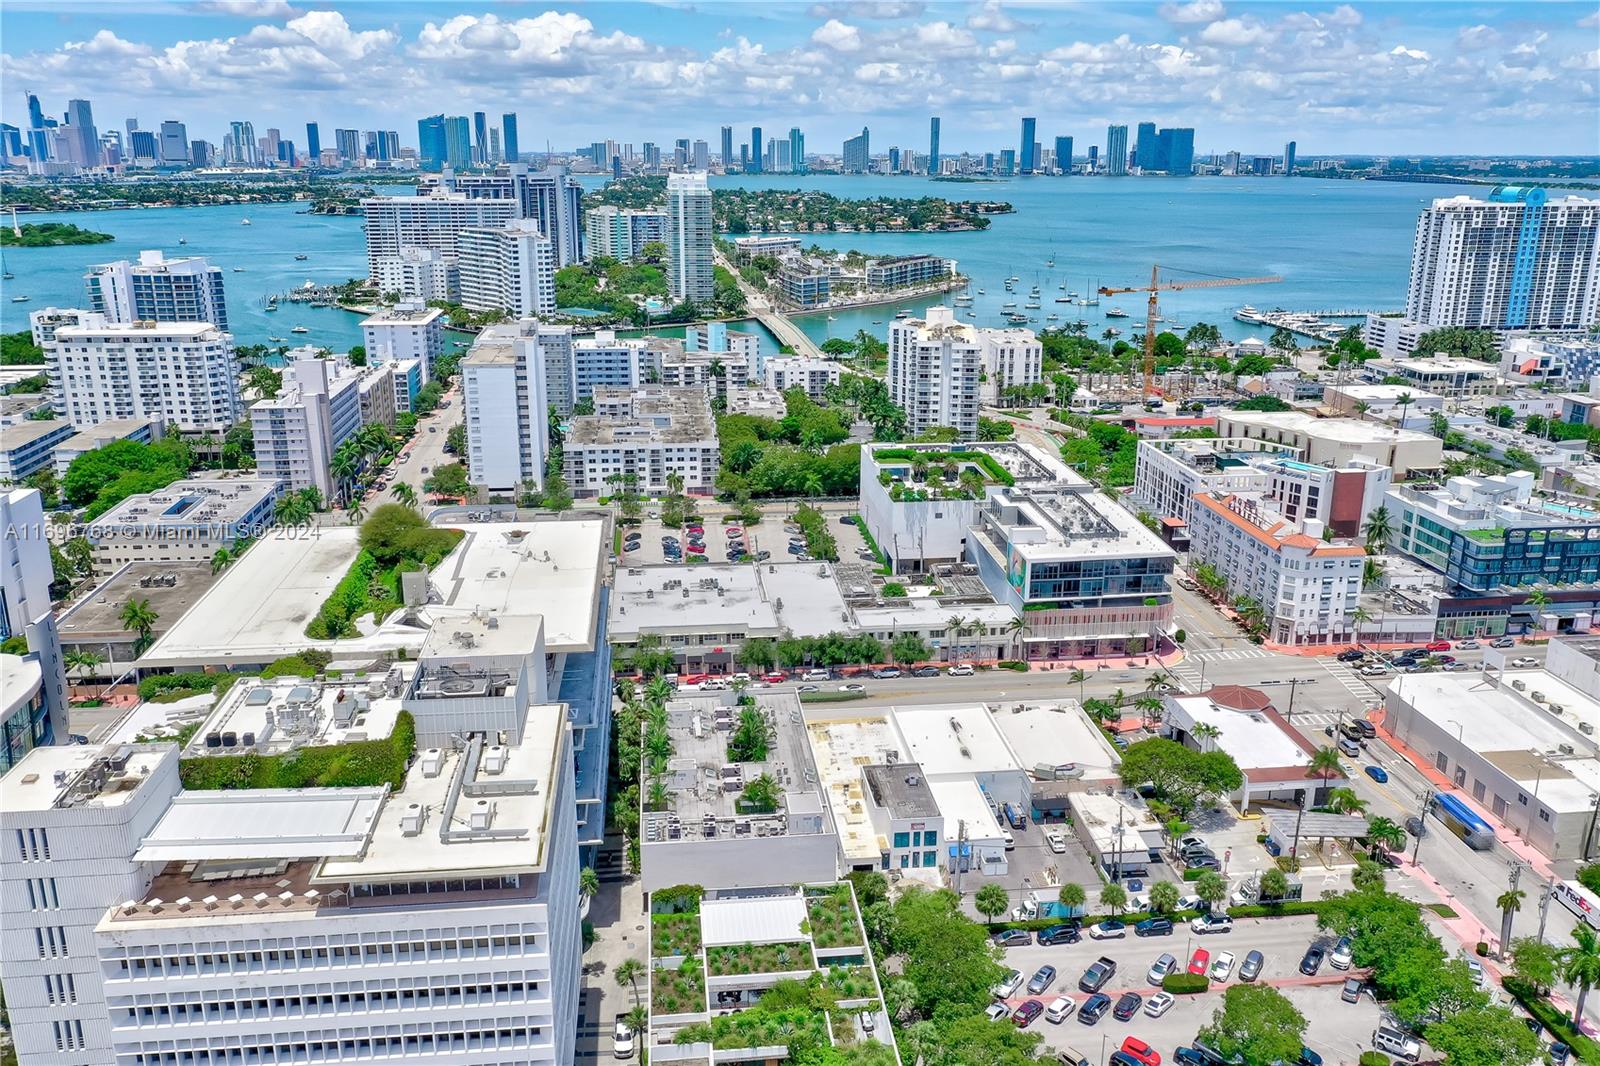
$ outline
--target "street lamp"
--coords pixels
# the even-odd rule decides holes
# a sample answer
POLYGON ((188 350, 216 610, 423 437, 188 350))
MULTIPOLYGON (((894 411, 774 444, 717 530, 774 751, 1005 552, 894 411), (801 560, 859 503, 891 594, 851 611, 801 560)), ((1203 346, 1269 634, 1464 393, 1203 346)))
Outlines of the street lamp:
POLYGON ((1458 730, 1458 745, 1464 746, 1464 727, 1462 723, 1452 718, 1447 718, 1446 722, 1456 725, 1458 730))

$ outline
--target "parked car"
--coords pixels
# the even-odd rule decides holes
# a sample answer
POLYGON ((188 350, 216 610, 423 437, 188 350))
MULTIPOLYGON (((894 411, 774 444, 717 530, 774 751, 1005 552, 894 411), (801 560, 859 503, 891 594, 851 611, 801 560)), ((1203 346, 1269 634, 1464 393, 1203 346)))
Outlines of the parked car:
POLYGON ((1426 836, 1427 830, 1422 818, 1414 815, 1405 819, 1404 826, 1405 830, 1413 836, 1420 839, 1426 836))
POLYGON ((1143 997, 1138 993, 1130 991, 1119 996, 1112 1012, 1115 1019, 1121 1021, 1128 1021, 1140 1010, 1143 1004, 1143 997))
POLYGON ((1190 923, 1190 930, 1195 934, 1226 933, 1231 932, 1233 927, 1233 920, 1226 915, 1211 914, 1207 913, 1199 916, 1190 923))
POLYGON ((807 681, 826 681, 831 679, 831 674, 829 670, 825 669, 808 669, 802 676, 802 680, 807 681))
POLYGON ((1429 652, 1448 652, 1451 648, 1450 642, 1446 640, 1437 640, 1425 644, 1425 650, 1429 652))
POLYGON ((934 677, 939 676, 939 671, 936 667, 930 666, 922 666, 909 671, 912 677, 934 677))
POLYGON ((1341 991, 1341 1001, 1348 1003, 1358 1003, 1364 988, 1364 983, 1361 978, 1351 977, 1345 979, 1341 991))
POLYGON ((1369 765, 1364 768, 1364 772, 1374 781, 1380 783, 1386 783, 1389 779, 1389 775, 1385 769, 1376 765, 1369 765))
POLYGON ((1185 858, 1185 865, 1188 869, 1209 870, 1220 870, 1220 863, 1214 855, 1202 855, 1192 858, 1185 858))
POLYGON ((1052 828, 1046 830, 1044 835, 1046 843, 1052 853, 1061 854, 1065 853, 1067 849, 1065 835, 1058 829, 1052 828))
POLYGON ((1538 661, 1535 657, 1524 656, 1512 659, 1509 664, 1512 668, 1532 668, 1538 666, 1538 661))
POLYGON ((1411 1061, 1417 1060, 1421 1053, 1421 1046, 1418 1041, 1401 1030, 1392 1026, 1380 1025, 1373 1034, 1373 1045, 1376 1050, 1411 1061))
POLYGON ((1019 970, 1011 969, 1005 976, 992 990, 993 997, 997 999, 1005 999, 1014 996, 1023 984, 1024 976, 1019 970))
POLYGON ((1171 935, 1174 927, 1171 919, 1164 917, 1153 917, 1139 922, 1135 927, 1135 934, 1140 937, 1171 935))
POLYGON ((1019 946, 1026 946, 1032 942, 1032 936, 1027 930, 1017 929, 1011 929, 1002 931, 994 935, 992 939, 994 944, 1002 949, 1019 946))
POLYGON ((1210 979, 1215 982, 1224 982, 1231 978, 1236 960, 1234 953, 1229 951, 1222 951, 1212 961, 1209 972, 1210 979))
POLYGON ((1323 1066, 1323 1059, 1321 1055, 1307 1047, 1302 1046, 1300 1053, 1297 1060, 1296 1066, 1323 1066))
POLYGON ((1155 993, 1145 1002, 1144 1012, 1148 1017, 1157 1018, 1165 1014, 1175 1004, 1176 997, 1163 991, 1155 993))
POLYGON ((991 1021, 1001 1021, 1010 1017, 1013 1009, 1003 1001, 997 1001, 990 1004, 985 1011, 985 1017, 991 1021))
POLYGON ((1119 1050, 1111 1053, 1107 1059, 1107 1066, 1141 1066, 1139 1060, 1119 1050))
POLYGON ((949 676, 970 676, 975 672, 973 667, 969 664, 962 663, 951 667, 948 672, 949 676))
POLYGON ((1177 1066, 1210 1066, 1210 1061, 1198 1051, 1186 1046, 1180 1046, 1175 1050, 1172 1061, 1177 1066))
POLYGON ((1042 946, 1051 946, 1077 943, 1081 939, 1078 926, 1076 922, 1053 925, 1040 930, 1036 935, 1036 943, 1042 946))
POLYGON ((1258 950, 1251 950, 1246 955, 1239 969, 1239 979, 1244 982, 1253 982, 1259 977, 1264 965, 1264 954, 1258 950))
POLYGON ((1338 970, 1348 970, 1352 964, 1353 950, 1351 939, 1346 936, 1340 938, 1329 955, 1328 959, 1329 965, 1338 970))
POLYGON ((1480 648, 1478 640, 1468 639, 1456 642, 1455 647, 1459 650, 1470 650, 1480 648))
POLYGON ((1078 1019, 1082 1024, 1092 1026, 1096 1024, 1110 1008, 1112 1003, 1111 998, 1103 993, 1095 993, 1086 999, 1078 1011, 1078 1019))
POLYGON ((1066 995, 1055 998, 1045 1009, 1045 1020, 1053 1024, 1060 1024, 1075 1011, 1077 1006, 1076 1001, 1066 995))
POLYGON ((1089 927, 1089 938, 1096 940, 1121 939, 1126 937, 1126 923, 1115 919, 1108 919, 1089 927))
POLYGON ((901 672, 898 668, 892 667, 884 667, 873 670, 872 677, 879 679, 891 679, 901 677, 901 672))
POLYGON ((1338 748, 1340 752, 1351 758, 1359 758, 1361 751, 1359 743, 1347 737, 1341 736, 1338 740, 1338 748))
POLYGON ((622 1059, 632 1058, 636 1045, 635 1033, 625 1020, 625 1016, 619 1015, 615 1021, 613 1036, 613 1053, 615 1058, 622 1059))
POLYGON ((1124 1041, 1120 1048, 1118 1053, 1129 1057, 1141 1066, 1160 1066, 1161 1057, 1149 1044, 1137 1037, 1129 1036, 1124 1041))
POLYGON ((1164 953, 1157 958, 1150 968, 1147 975, 1148 982, 1153 985, 1161 985, 1166 977, 1177 970, 1177 959, 1170 953, 1164 953))
POLYGON ((1507 649, 1515 647, 1516 643, 1515 639, 1510 637, 1501 637, 1491 642, 1490 647, 1498 649, 1507 649))
POLYGON ((1357 649, 1352 649, 1339 653, 1336 657, 1339 662, 1359 662, 1365 657, 1365 653, 1357 649))
POLYGON ((1388 673, 1388 668, 1380 664, 1371 664, 1361 668, 1360 672, 1363 676, 1372 677, 1383 676, 1388 673))
POLYGON ((1028 999, 1017 1010, 1012 1019, 1017 1028, 1025 1028, 1038 1018, 1044 1011, 1044 1005, 1037 999, 1028 999))
POLYGON ((1320 947, 1313 945, 1305 953, 1299 965, 1299 972, 1306 976, 1314 976, 1319 972, 1325 957, 1325 951, 1320 947))
POLYGON ((857 683, 847 683, 839 686, 838 690, 842 692, 861 693, 865 691, 865 687, 861 684, 857 683))
POLYGON ((1096 993, 1108 983, 1116 971, 1116 963, 1109 958, 1102 956, 1088 967, 1080 979, 1078 988, 1082 991, 1090 993, 1096 993))
POLYGON ((1045 992, 1053 983, 1056 977, 1056 967, 1049 965, 1044 965, 1038 969, 1028 983, 1027 990, 1030 995, 1039 995, 1045 992))
POLYGON ((1487 976, 1481 963, 1476 958, 1465 958, 1466 965, 1475 985, 1481 988, 1484 987, 1487 981, 1487 976))

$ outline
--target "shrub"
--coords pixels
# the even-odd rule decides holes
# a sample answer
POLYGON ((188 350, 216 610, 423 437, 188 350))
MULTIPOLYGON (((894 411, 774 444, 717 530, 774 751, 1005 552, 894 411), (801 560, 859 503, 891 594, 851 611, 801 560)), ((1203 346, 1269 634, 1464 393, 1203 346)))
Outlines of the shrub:
POLYGON ((1379 1052, 1373 1051, 1367 1051, 1361 1053, 1358 1060, 1360 1066, 1391 1066, 1391 1060, 1385 1055, 1379 1052))
POLYGON ((1203 872, 1202 870, 1193 868, 1183 870, 1182 876, 1184 881, 1189 882, 1197 880, 1203 872))
POLYGON ((388 783, 396 792, 401 788, 415 745, 415 725, 410 713, 402 710, 397 717, 392 735, 382 739, 300 749, 277 756, 243 755, 202 757, 180 760, 180 779, 185 788, 200 790, 372 786, 388 783))
POLYGON ((1185 629, 1180 628, 1175 631, 1173 639, 1175 643, 1181 646, 1186 643, 1187 635, 1185 629))
POLYGON ((1593 892, 1600 893, 1600 863, 1591 863, 1580 867, 1577 871, 1576 878, 1581 885, 1593 892))
POLYGON ((1485 941, 1480 941, 1475 944, 1474 951, 1479 958, 1487 957, 1488 953, 1488 945, 1485 941))
POLYGON ((138 684, 138 694, 145 700, 157 702, 167 702, 207 692, 220 696, 238 679, 239 675, 193 672, 146 676, 138 684))
POLYGON ((1021 672, 1027 672, 1029 668, 1026 663, 1014 660, 1002 660, 996 663, 997 668, 1021 672))
POLYGON ((1187 995, 1205 993, 1209 988, 1209 978, 1202 974, 1193 974, 1186 972, 1179 972, 1166 975, 1162 982, 1162 990, 1173 995, 1187 995))
POLYGON ((1275 904, 1261 905, 1248 905, 1229 908, 1229 913, 1233 918, 1286 916, 1315 914, 1319 913, 1319 905, 1318 901, 1299 900, 1275 904))

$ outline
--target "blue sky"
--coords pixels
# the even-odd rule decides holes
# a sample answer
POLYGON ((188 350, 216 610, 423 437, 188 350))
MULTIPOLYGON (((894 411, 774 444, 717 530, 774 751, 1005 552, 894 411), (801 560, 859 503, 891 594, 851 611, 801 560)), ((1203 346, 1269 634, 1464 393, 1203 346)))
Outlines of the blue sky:
POLYGON ((1020 115, 1037 115, 1040 140, 1070 133, 1081 146, 1103 143, 1108 122, 1193 126, 1197 151, 1272 152, 1296 138, 1301 154, 1346 153, 1600 155, 1600 8, 1594 3, 1233 3, 1226 0, 1175 0, 1163 3, 940 3, 893 0, 843 2, 471 3, 326 3, 285 0, 7 0, 0 10, 0 118, 21 125, 23 90, 38 91, 48 112, 60 114, 69 97, 87 96, 102 129, 136 116, 146 128, 177 117, 196 135, 219 142, 229 120, 246 119, 300 141, 306 120, 321 122, 325 146, 335 126, 398 129, 403 144, 415 145, 417 116, 433 113, 518 112, 523 147, 569 147, 608 137, 630 143, 704 137, 715 149, 720 125, 804 128, 811 150, 836 151, 842 138, 869 125, 875 147, 925 146, 928 115, 941 115, 944 151, 998 149, 1014 142, 1020 115))

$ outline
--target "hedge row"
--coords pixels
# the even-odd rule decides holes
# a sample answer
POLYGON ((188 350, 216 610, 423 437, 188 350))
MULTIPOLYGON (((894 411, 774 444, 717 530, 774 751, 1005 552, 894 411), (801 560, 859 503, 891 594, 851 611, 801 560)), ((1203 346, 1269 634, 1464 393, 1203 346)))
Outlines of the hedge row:
POLYGON ((1579 1062, 1591 1063, 1600 1062, 1600 1044, 1576 1031, 1567 1015, 1557 1009, 1546 999, 1538 994, 1533 986, 1513 976, 1508 976, 1503 979, 1504 990, 1518 1000, 1526 1010, 1553 1034, 1569 1046, 1579 1062))
POLYGON ((231 756, 209 756, 180 760, 180 777, 184 788, 202 790, 375 786, 387 783, 396 791, 402 789, 406 771, 415 746, 415 726, 410 712, 400 711, 391 736, 376 740, 305 748, 272 757, 250 754, 231 756))
POLYGON ((1196 974, 1185 972, 1170 973, 1162 979, 1162 991, 1175 995, 1186 995, 1203 993, 1209 990, 1209 978, 1203 974, 1196 974))
POLYGON ((152 700, 161 695, 176 692, 191 694, 214 691, 219 684, 232 682, 230 675, 198 672, 149 675, 138 682, 138 694, 142 699, 152 700))
POLYGON ((1235 918, 1256 917, 1272 917, 1302 915, 1315 915, 1319 913, 1319 902, 1300 900, 1268 905, 1249 905, 1230 908, 1228 912, 1230 916, 1235 918))

